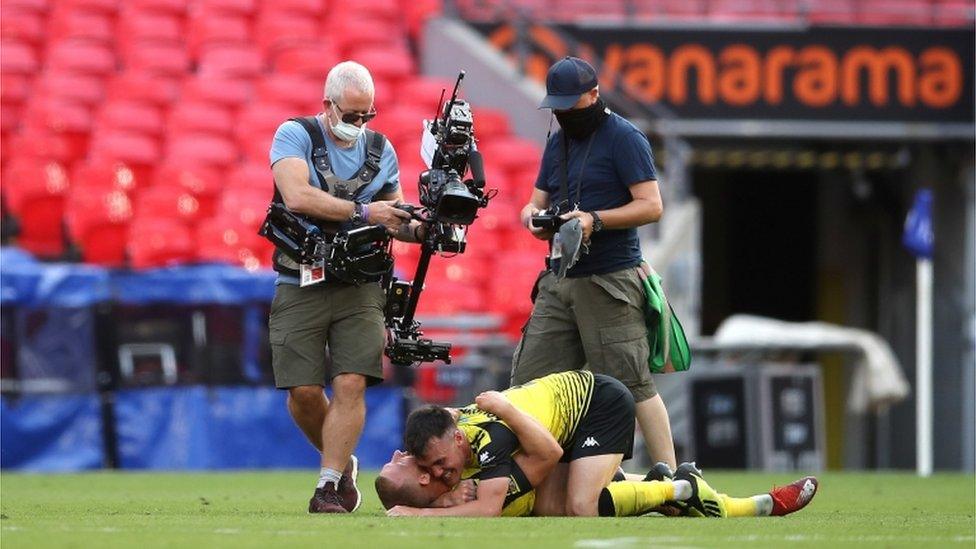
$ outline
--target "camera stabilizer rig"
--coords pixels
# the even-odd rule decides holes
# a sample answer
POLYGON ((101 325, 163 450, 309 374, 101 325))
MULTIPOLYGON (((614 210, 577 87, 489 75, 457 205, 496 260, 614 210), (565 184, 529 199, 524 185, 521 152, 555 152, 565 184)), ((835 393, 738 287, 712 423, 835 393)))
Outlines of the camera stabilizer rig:
POLYGON ((421 255, 413 282, 403 281, 390 277, 387 283, 386 323, 389 337, 385 352, 393 364, 403 365, 440 360, 450 364, 450 343, 433 341, 422 337, 421 325, 414 317, 432 256, 436 253, 464 253, 466 230, 476 219, 478 210, 485 207, 496 194, 494 190, 486 192, 482 157, 476 147, 471 110, 467 102, 457 98, 459 87, 466 73, 460 71, 452 95, 430 126, 436 147, 432 157, 431 168, 420 175, 418 184, 421 207, 403 204, 402 208, 424 224, 425 235, 421 245, 421 255), (471 177, 465 180, 461 177, 470 169, 471 177))

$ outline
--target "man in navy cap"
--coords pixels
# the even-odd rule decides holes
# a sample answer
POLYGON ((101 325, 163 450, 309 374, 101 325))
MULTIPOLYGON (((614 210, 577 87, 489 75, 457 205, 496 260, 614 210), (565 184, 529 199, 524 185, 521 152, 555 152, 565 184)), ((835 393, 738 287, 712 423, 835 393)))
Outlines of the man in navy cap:
POLYGON ((648 139, 637 127, 608 108, 600 96, 596 71, 584 60, 568 56, 552 65, 547 74, 547 94, 539 107, 551 109, 560 127, 547 142, 539 174, 529 202, 521 211, 521 221, 534 236, 551 242, 548 271, 540 278, 534 308, 513 359, 511 384, 521 384, 554 372, 585 368, 615 377, 630 390, 636 402, 636 415, 652 462, 664 461, 674 468, 675 457, 667 410, 653 383, 648 366, 649 348, 644 317, 644 290, 637 271, 642 258, 636 228, 660 220, 663 210, 651 148, 648 139), (579 219, 585 251, 562 278, 557 276, 559 262, 566 260, 557 232, 532 225, 532 216, 555 208, 564 220, 579 219))

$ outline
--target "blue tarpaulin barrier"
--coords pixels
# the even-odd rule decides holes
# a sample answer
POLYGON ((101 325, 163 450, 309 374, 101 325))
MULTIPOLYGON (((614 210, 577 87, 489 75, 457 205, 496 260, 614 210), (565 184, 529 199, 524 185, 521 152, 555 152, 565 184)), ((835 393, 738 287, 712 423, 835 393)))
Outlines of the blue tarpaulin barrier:
MULTIPOLYGON (((179 469, 277 468, 306 468, 319 466, 319 456, 292 420, 286 408, 286 393, 271 388, 231 387, 194 387, 166 388, 119 391, 116 396, 116 413, 120 467, 126 469, 174 470, 179 469)), ((362 467, 377 468, 386 462, 402 440, 402 396, 400 388, 374 387, 366 392, 367 422, 356 453, 362 467)))
POLYGON ((33 395, 16 398, 3 397, 0 403, 0 467, 42 472, 69 471, 101 468, 104 460, 104 448, 98 395, 33 395))
MULTIPOLYGON (((271 302, 276 274, 272 270, 253 273, 227 265, 195 265, 139 271, 118 270, 80 264, 41 263, 17 248, 0 248, 0 304, 12 309, 5 335, 16 339, 16 383, 25 396, 15 400, 4 398, 2 412, 2 467, 46 471, 68 471, 102 467, 104 462, 101 418, 95 380, 97 366, 95 310, 101 304, 151 307, 157 304, 191 306, 212 304, 240 307, 244 319, 242 365, 245 380, 262 380, 258 357, 267 319, 262 307, 271 302), (58 392, 64 394, 34 397, 30 392, 58 392)), ((286 394, 271 387, 231 387, 173 386, 114 392, 119 467, 133 469, 305 468, 318 466, 319 458, 290 417, 285 404, 286 394)), ((363 467, 380 467, 400 443, 402 435, 402 396, 399 388, 377 387, 367 390, 367 423, 356 451, 363 467)))

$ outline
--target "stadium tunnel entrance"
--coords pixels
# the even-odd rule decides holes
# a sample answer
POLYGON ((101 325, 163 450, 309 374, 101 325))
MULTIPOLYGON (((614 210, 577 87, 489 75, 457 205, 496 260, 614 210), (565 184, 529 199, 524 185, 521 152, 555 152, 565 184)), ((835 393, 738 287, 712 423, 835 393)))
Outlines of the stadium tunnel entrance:
MULTIPOLYGON (((701 335, 713 335, 723 320, 734 314, 752 314, 790 321, 821 321, 876 331, 891 344, 909 380, 915 380, 915 259, 901 243, 905 217, 918 187, 933 188, 937 250, 935 258, 934 362, 937 367, 935 386, 936 467, 958 467, 965 462, 965 441, 947 434, 962 431, 970 380, 965 379, 965 361, 967 314, 964 295, 972 296, 973 269, 966 241, 973 214, 972 144, 963 143, 821 142, 740 142, 699 140, 690 142, 689 192, 700 203, 701 335)), ((914 397, 910 397, 883 415, 867 417, 863 425, 853 427, 846 404, 851 372, 840 358, 822 357, 827 433, 827 467, 859 467, 914 467, 914 430, 901 427, 914 424, 914 397)))

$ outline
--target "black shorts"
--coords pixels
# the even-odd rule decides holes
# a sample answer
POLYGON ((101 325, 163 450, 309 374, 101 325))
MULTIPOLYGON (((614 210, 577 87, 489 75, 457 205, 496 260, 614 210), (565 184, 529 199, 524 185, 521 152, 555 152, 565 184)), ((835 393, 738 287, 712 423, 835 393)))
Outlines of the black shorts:
POLYGON ((593 396, 587 413, 581 420, 570 444, 565 447, 561 462, 568 462, 589 456, 613 454, 623 454, 623 459, 631 459, 633 450, 635 423, 635 401, 630 391, 617 379, 601 374, 594 374, 594 385, 593 396))

